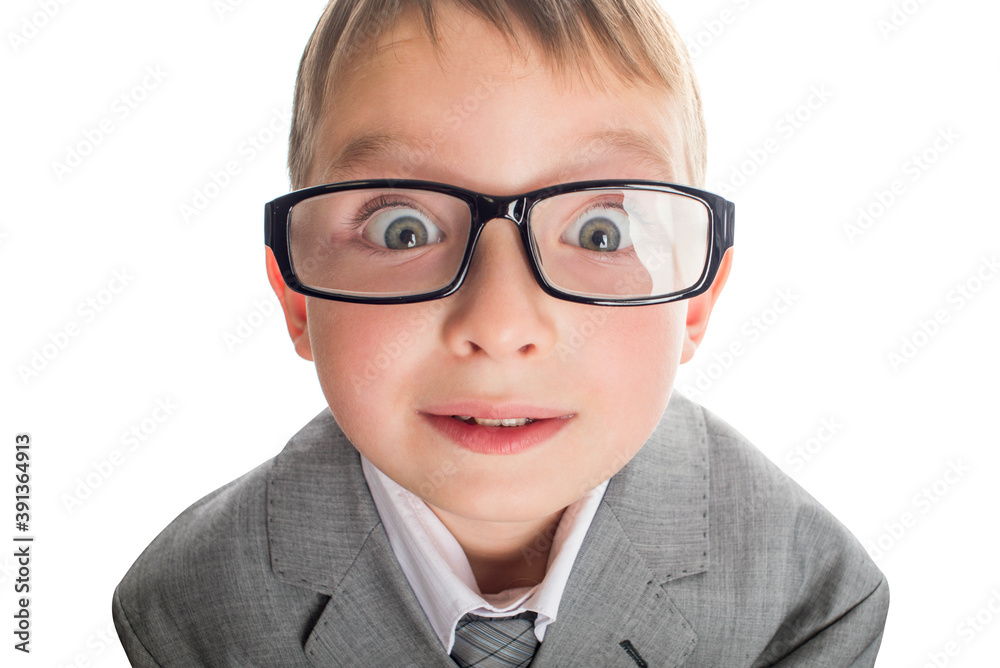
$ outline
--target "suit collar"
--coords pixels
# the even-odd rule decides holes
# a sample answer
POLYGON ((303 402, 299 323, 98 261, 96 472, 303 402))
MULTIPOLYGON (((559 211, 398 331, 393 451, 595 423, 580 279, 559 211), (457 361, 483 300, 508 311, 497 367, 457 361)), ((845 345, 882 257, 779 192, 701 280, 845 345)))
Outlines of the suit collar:
POLYGON ((625 535, 661 583, 705 571, 709 562, 708 516, 709 500, 708 434, 703 409, 675 391, 656 429, 636 455, 610 482, 604 500, 618 520, 625 535))
POLYGON ((324 410, 293 437, 277 457, 268 477, 267 496, 268 535, 272 570, 279 580, 330 595, 344 577, 372 531, 381 524, 361 469, 359 454, 340 429, 329 410, 324 410))

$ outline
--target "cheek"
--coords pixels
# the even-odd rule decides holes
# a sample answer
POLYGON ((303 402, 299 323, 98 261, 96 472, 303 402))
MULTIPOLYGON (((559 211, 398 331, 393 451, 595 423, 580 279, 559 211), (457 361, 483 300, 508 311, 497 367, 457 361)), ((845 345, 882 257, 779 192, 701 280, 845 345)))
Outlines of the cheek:
POLYGON ((598 388, 601 399, 609 408, 614 407, 615 414, 641 430, 647 427, 652 430, 666 406, 680 360, 683 344, 687 309, 685 301, 661 305, 637 307, 607 307, 600 312, 606 317, 603 325, 595 324, 594 333, 580 350, 589 387, 598 388))
POLYGON ((346 431, 351 421, 367 422, 387 410, 396 392, 412 383, 416 361, 424 354, 435 315, 435 302, 409 305, 376 306, 311 300, 306 305, 310 339, 319 380, 334 416, 346 431))

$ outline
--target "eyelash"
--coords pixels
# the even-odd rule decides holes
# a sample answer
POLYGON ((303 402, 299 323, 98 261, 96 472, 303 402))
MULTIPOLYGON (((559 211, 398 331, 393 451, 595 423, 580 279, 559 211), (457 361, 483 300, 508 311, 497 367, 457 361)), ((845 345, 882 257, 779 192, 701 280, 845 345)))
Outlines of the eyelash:
POLYGON ((630 223, 635 223, 646 224, 647 216, 646 211, 640 204, 637 198, 630 202, 628 209, 620 202, 616 200, 599 201, 590 204, 580 215, 582 217, 597 209, 603 209, 612 208, 619 211, 628 216, 630 223), (612 204, 611 208, 606 204, 612 204))
POLYGON ((352 220, 352 228, 357 229, 367 221, 371 216, 380 211, 386 209, 399 206, 405 206, 413 208, 417 208, 413 203, 398 199, 391 199, 389 195, 383 194, 367 202, 352 220))
POLYGON ((621 211, 625 213, 625 208, 619 202, 608 200, 593 202, 580 214, 580 217, 584 216, 597 209, 606 209, 610 208, 621 211))

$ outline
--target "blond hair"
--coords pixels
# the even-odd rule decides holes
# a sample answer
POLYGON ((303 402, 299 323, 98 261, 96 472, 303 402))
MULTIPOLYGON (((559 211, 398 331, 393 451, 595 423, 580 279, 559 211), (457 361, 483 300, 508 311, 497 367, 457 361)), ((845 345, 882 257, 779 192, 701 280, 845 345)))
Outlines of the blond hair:
MULTIPOLYGON (((686 46, 657 0, 453 0, 456 4, 493 25, 509 42, 519 46, 517 28, 525 31, 557 73, 580 72, 599 85, 606 85, 599 73, 607 64, 623 84, 634 85, 636 81, 663 89, 673 96, 684 140, 687 172, 695 186, 704 185, 707 143, 700 93, 686 46)), ((289 144, 288 166, 293 189, 306 187, 324 107, 336 84, 365 55, 371 58, 382 34, 408 10, 420 10, 433 45, 438 45, 432 0, 330 0, 307 44, 298 69, 289 144)))

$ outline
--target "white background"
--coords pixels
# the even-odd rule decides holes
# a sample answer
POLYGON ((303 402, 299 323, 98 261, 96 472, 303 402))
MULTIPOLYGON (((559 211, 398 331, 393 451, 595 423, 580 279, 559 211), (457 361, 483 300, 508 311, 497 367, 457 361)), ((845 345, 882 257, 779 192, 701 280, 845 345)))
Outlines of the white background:
MULTIPOLYGON (((983 0, 909 1, 890 34, 878 22, 891 20, 894 3, 880 0, 665 3, 693 51, 705 102, 710 142, 708 189, 737 185, 727 196, 737 203, 736 262, 701 351, 677 383, 745 434, 842 520, 872 552, 891 583, 892 605, 878 666, 994 666, 1000 647, 998 558, 997 347, 1000 282, 984 262, 1000 253, 996 186, 1000 5, 983 0), (875 209, 895 179, 906 189, 857 236, 847 234, 861 207, 875 209), (914 173, 910 160, 927 151, 934 164, 914 173), (942 153, 932 147, 941 130, 955 137, 942 153), (971 300, 957 297, 958 286, 977 291, 971 300)), ((37 1, 7 0, 0 16, 2 113, 0 264, 3 304, 0 536, 13 547, 13 441, 18 432, 32 434, 32 655, 12 650, 14 547, 0 548, 0 664, 42 666, 127 665, 109 622, 112 589, 154 535, 191 502, 272 456, 324 404, 312 366, 295 356, 265 277, 262 203, 286 191, 287 119, 298 60, 324 2, 240 2, 222 15, 213 1, 152 3, 100 0, 60 4, 49 19, 37 1), (111 130, 67 174, 55 168, 106 120, 111 130), (212 196, 203 211, 185 222, 179 208, 207 190, 212 196), (241 170, 225 187, 213 189, 211 176, 233 160, 241 170), (158 401, 175 407, 161 423, 153 420, 158 401), (133 449, 121 438, 133 427, 144 434, 133 449)))

